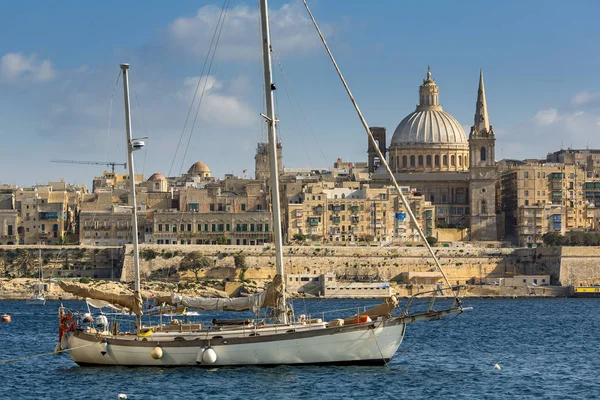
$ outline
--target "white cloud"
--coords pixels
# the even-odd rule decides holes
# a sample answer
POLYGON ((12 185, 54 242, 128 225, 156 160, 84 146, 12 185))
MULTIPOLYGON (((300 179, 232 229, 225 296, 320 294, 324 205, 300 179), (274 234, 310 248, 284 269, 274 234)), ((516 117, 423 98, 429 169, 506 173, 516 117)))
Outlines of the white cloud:
POLYGON ((194 97, 194 93, 198 86, 198 93, 194 102, 193 113, 197 107, 201 97, 202 103, 200 107, 200 116, 203 121, 211 121, 224 126, 247 126, 257 121, 257 116, 241 98, 233 94, 229 94, 222 92, 223 84, 212 76, 200 78, 200 84, 197 77, 189 77, 184 79, 182 88, 176 92, 174 96, 186 103, 186 109, 194 97), (202 93, 203 87, 205 87, 203 96, 199 95, 202 93))
MULTIPOLYGON (((240 5, 228 10, 224 26, 221 32, 217 49, 218 59, 239 61, 256 60, 260 58, 259 23, 259 14, 257 9, 252 9, 245 5, 240 5)), ((305 10, 298 5, 285 4, 279 9, 270 9, 270 22, 272 42, 273 47, 278 54, 304 54, 320 46, 320 42, 312 24, 305 14, 305 10)), ((195 57, 206 57, 221 11, 219 7, 210 5, 199 8, 195 17, 179 17, 167 27, 167 35, 168 45, 195 57)), ((323 24, 322 29, 326 35, 332 30, 329 25, 323 24)))
POLYGON ((5 53, 0 59, 0 81, 8 82, 12 83, 22 81, 28 81, 45 82, 53 80, 56 75, 56 71, 49 60, 38 60, 35 54, 26 55, 20 53, 5 53))
POLYGON ((539 110, 534 117, 534 121, 536 125, 541 126, 546 126, 555 123, 559 118, 558 114, 558 110, 554 108, 549 108, 547 109, 539 110))
POLYGON ((571 104, 575 106, 581 106, 600 101, 600 92, 596 92, 592 93, 586 90, 578 93, 574 95, 571 99, 571 104))

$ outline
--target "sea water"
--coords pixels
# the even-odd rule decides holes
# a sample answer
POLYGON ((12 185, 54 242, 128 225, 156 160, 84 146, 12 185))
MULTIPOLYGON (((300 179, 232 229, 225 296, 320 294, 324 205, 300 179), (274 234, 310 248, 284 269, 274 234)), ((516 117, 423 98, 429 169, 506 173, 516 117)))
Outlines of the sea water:
MULTIPOLYGON (((42 355, 53 351, 57 338, 57 302, 50 301, 44 306, 26 305, 24 301, 0 301, 0 314, 9 313, 13 322, 0 324, 0 359, 13 361, 0 363, 0 399, 116 399, 121 392, 131 399, 303 399, 523 399, 572 398, 591 399, 600 397, 600 341, 598 333, 600 326, 600 300, 592 299, 466 299, 465 306, 473 306, 473 311, 435 321, 409 324, 401 349, 386 367, 318 366, 295 367, 287 366, 266 368, 248 367, 204 369, 191 367, 179 368, 78 367, 67 355, 42 355)), ((329 309, 344 309, 377 304, 377 300, 315 300, 295 301, 296 312, 318 316, 321 311, 329 309)), ((208 321, 214 314, 200 312, 198 318, 208 321)), ((67 302, 69 307, 83 308, 84 302, 67 302)))

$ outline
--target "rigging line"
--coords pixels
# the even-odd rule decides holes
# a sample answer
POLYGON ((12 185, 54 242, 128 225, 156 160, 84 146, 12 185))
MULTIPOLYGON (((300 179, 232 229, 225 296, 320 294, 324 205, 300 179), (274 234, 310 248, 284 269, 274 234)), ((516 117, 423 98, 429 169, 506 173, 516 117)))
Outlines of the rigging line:
MULTIPOLYGON (((298 123, 296 119, 296 115, 289 93, 287 84, 285 88, 286 96, 290 105, 290 108, 292 112, 296 126, 297 131, 300 132, 300 128, 298 123)), ((312 162, 306 145, 301 134, 297 136, 300 138, 301 142, 303 148, 309 163, 311 169, 315 169, 312 162)))
MULTIPOLYGON (((457 314, 456 314, 450 318, 445 319, 441 324, 431 329, 427 332, 420 336, 419 339, 423 339, 430 335, 437 330, 441 329, 443 327, 450 322, 462 314, 463 313, 459 313, 457 314)), ((406 347, 402 350, 406 353, 410 349, 416 344, 416 342, 406 347)))
MULTIPOLYGON (((384 356, 380 347, 376 336, 374 331, 375 329, 375 327, 372 328, 374 329, 370 329, 373 336, 373 338, 384 363, 386 367, 388 367, 388 363, 384 356)), ((383 325, 383 321, 381 324, 383 325)))
POLYGON ((214 30, 210 45, 206 55, 199 79, 195 89, 194 93, 185 121, 176 149, 175 153, 168 172, 167 176, 171 176, 171 173, 183 138, 186 130, 195 100, 197 95, 208 59, 216 37, 219 25, 221 21, 225 8, 226 3, 230 0, 224 0, 218 20, 214 30))
POLYGON ((415 216, 396 180, 391 170, 387 161, 381 152, 377 143, 374 138, 372 133, 351 92, 349 87, 344 78, 334 58, 332 53, 327 44, 324 37, 317 24, 308 6, 306 0, 302 0, 306 9, 318 33, 342 83, 368 136, 370 145, 372 145, 391 179, 394 187, 400 196, 404 205, 425 245, 435 262, 438 269, 442 275, 444 280, 447 285, 453 292, 457 301, 458 306, 461 307, 462 303, 459 298, 458 291, 454 291, 454 289, 450 283, 447 276, 433 250, 429 244, 423 231, 419 225, 415 216))
MULTIPOLYGON (((137 92, 135 89, 135 86, 133 86, 134 95, 135 95, 139 111, 140 111, 141 119, 146 138, 147 138, 146 141, 148 141, 149 135, 145 121, 143 110, 141 106, 137 92)), ((142 174, 144 174, 145 170, 146 163, 148 151, 148 146, 144 146, 144 159, 141 170, 142 174)), ((131 79, 130 77, 130 81, 131 83, 131 79)))
POLYGON ((206 89, 208 81, 217 50, 223 28, 224 27, 228 9, 230 4, 230 0, 227 0, 226 3, 224 15, 221 23, 213 50, 212 57, 211 57, 203 87, 201 92, 193 122, 191 127, 190 132, 183 156, 180 168, 179 174, 181 174, 187 153, 195 127, 199 113, 206 89))
POLYGON ((67 350, 71 350, 76 349, 92 346, 97 344, 101 342, 95 342, 93 343, 84 345, 66 349, 62 350, 58 353, 55 352, 55 351, 44 353, 28 356, 16 358, 12 359, 0 360, 0 364, 10 363, 12 362, 21 361, 29 359, 37 358, 45 356, 54 355, 59 354, 67 350))
POLYGON ((293 95, 296 102, 313 138, 317 144, 322 157, 326 165, 330 165, 327 159, 310 123, 302 107, 293 87, 291 85, 285 73, 278 57, 274 50, 271 51, 281 71, 283 77, 286 84, 286 91, 288 86, 289 87, 293 95))

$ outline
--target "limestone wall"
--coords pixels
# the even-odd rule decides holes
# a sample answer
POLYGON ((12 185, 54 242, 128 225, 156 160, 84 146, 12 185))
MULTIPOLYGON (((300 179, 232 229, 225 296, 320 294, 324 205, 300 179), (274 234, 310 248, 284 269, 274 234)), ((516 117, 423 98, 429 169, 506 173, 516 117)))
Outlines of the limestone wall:
MULTIPOLYGON (((317 274, 332 272, 350 279, 356 276, 382 280, 390 280, 399 279, 399 273, 413 271, 434 271, 436 267, 426 248, 388 247, 384 248, 368 247, 328 247, 290 246, 284 248, 284 258, 286 273, 310 273, 317 274)), ((160 255, 151 260, 141 259, 140 268, 142 276, 154 270, 178 264, 185 253, 192 251, 200 251, 215 261, 215 267, 205 273, 205 278, 216 279, 236 279, 240 273, 233 266, 233 255, 240 252, 245 254, 248 267, 244 278, 252 280, 269 280, 275 275, 274 254, 272 247, 179 245, 142 245, 139 250, 152 249, 160 255)), ((524 273, 517 263, 518 259, 512 249, 462 248, 435 248, 435 252, 452 284, 476 283, 485 278, 499 278, 507 275, 524 273)), ((133 266, 132 247, 127 245, 122 280, 128 281, 132 279, 133 266)))

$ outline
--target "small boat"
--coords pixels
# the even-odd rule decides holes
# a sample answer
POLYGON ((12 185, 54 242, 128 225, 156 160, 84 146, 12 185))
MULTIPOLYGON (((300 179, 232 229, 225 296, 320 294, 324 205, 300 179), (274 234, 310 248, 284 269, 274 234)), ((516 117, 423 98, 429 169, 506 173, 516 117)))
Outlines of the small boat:
POLYGON ((45 305, 46 300, 44 295, 42 291, 36 290, 32 296, 25 300, 28 305, 45 305))
POLYGON ((39 250, 39 269, 38 267, 39 280, 34 285, 34 291, 33 295, 26 300, 27 305, 45 305, 46 300, 43 291, 44 289, 42 273, 42 268, 41 247, 39 250))

